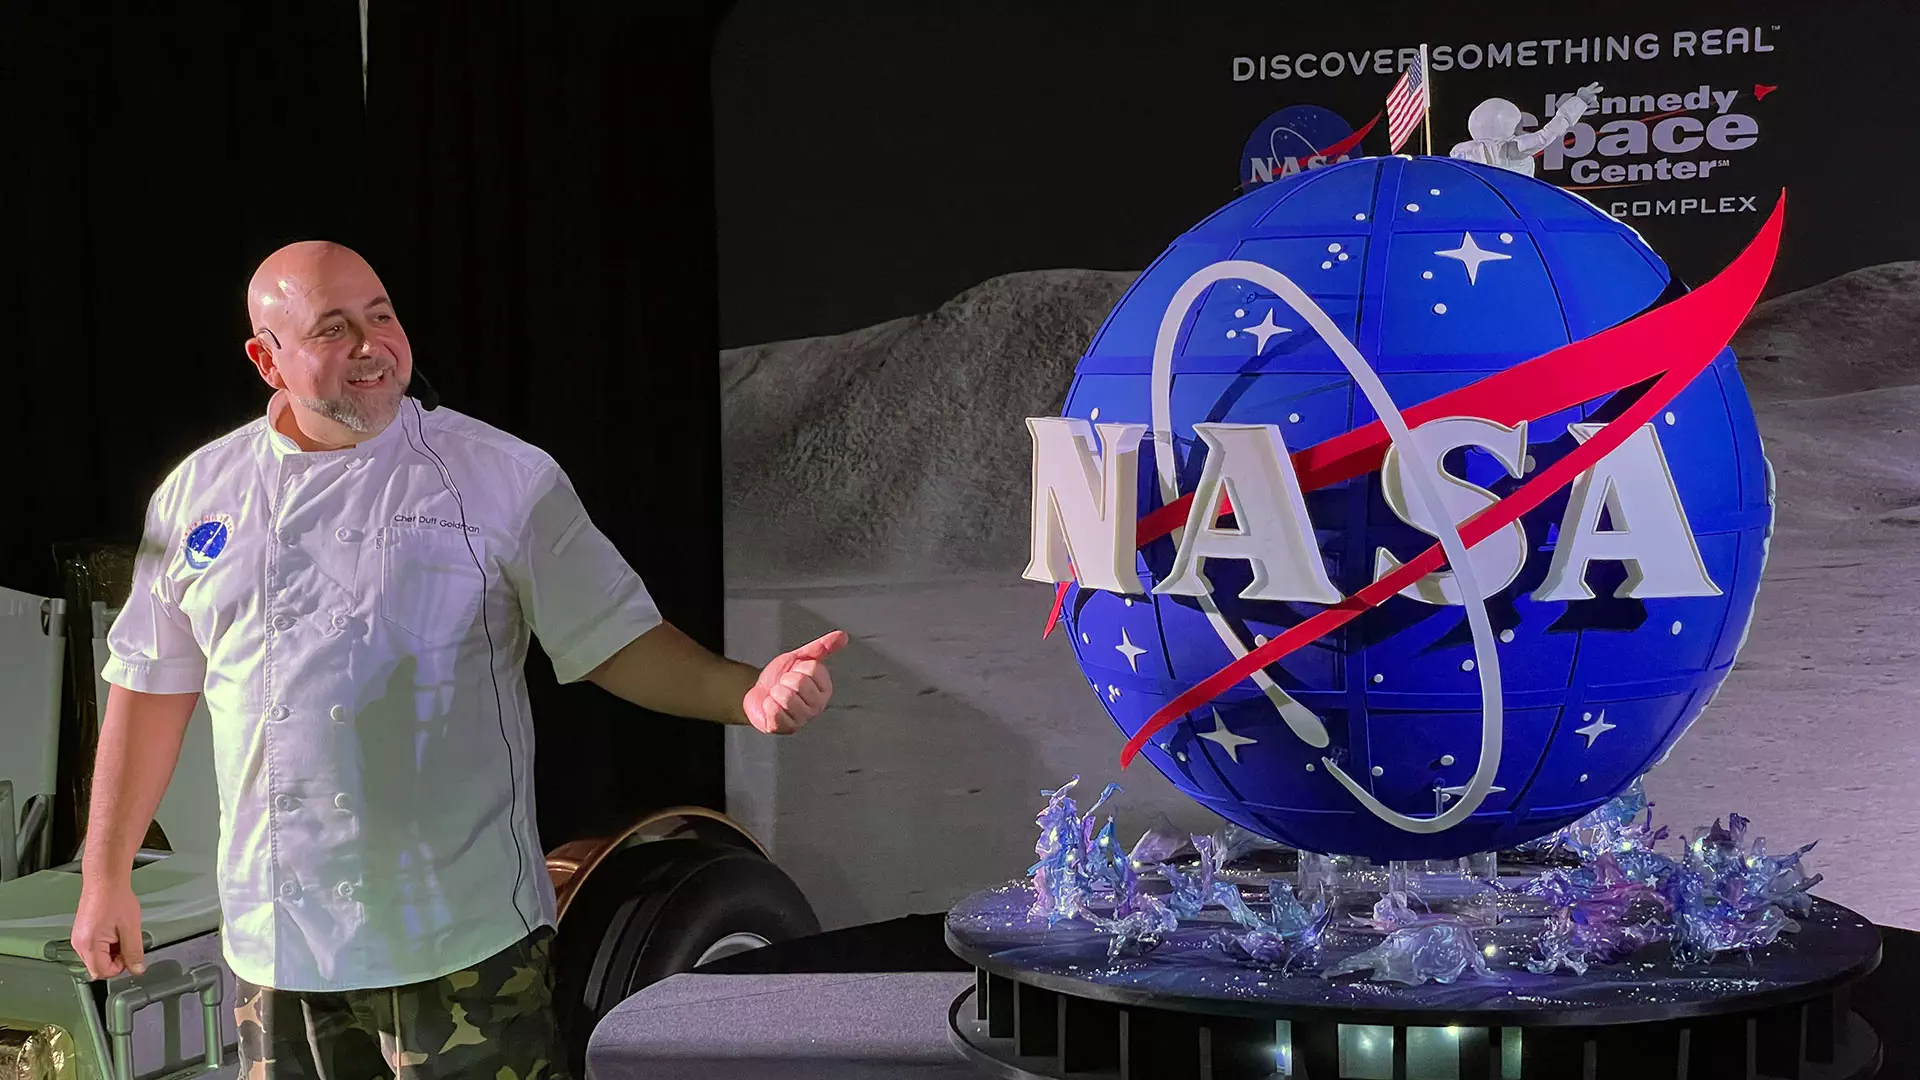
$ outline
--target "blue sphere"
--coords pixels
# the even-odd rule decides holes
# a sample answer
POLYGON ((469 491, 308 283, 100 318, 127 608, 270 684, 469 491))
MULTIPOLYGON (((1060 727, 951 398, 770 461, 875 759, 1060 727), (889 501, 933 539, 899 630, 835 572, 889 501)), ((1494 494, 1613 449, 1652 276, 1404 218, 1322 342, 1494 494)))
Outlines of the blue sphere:
MULTIPOLYGON (((1628 564, 1596 559, 1585 573, 1594 600, 1539 601, 1570 494, 1565 488, 1523 518, 1525 561, 1515 580, 1487 600, 1505 698, 1493 788, 1473 813, 1443 831, 1412 831, 1366 806, 1328 771, 1327 758, 1393 813, 1431 819, 1461 794, 1481 762, 1482 700, 1466 609, 1397 596, 1263 670, 1272 683, 1324 724, 1324 746, 1310 745, 1251 680, 1156 733, 1140 754, 1184 792, 1228 820, 1303 850, 1391 859, 1447 858, 1510 847, 1568 824, 1615 796, 1660 760, 1710 700, 1730 670, 1749 624, 1772 524, 1770 472, 1731 349, 1723 351, 1651 424, 1715 595, 1617 598, 1628 564)), ((1629 320, 1686 292, 1639 235, 1577 196, 1530 177, 1439 157, 1353 160, 1264 185, 1214 213, 1162 253, 1107 318, 1079 365, 1062 414, 1102 423, 1153 424, 1153 354, 1162 322, 1183 283, 1221 260, 1246 260, 1277 270, 1306 292, 1359 350, 1401 410, 1629 320)), ((1180 321, 1166 398, 1181 493, 1193 492, 1205 458, 1194 423, 1275 424, 1293 452, 1373 422, 1373 408, 1328 344, 1272 290, 1231 276, 1207 285, 1180 321)), ((1251 649, 1323 609, 1313 604, 1239 599, 1252 578, 1246 560, 1209 559, 1212 613, 1197 598, 1150 592, 1173 568, 1172 538, 1143 546, 1135 562, 1144 592, 1131 596, 1073 586, 1061 616, 1083 673, 1109 715, 1130 738, 1160 706, 1235 660, 1227 634, 1251 649)), ((1389 509, 1377 471, 1305 493, 1327 575, 1349 597, 1374 580, 1378 548, 1408 560, 1435 542, 1389 509)), ((1568 424, 1605 422, 1638 395, 1630 388, 1526 424, 1527 473, 1556 461, 1578 444, 1568 424)), ((1485 449, 1465 448, 1442 458, 1445 471, 1502 497, 1524 483, 1485 449)), ((1140 444, 1139 514, 1164 505, 1151 435, 1140 444)))

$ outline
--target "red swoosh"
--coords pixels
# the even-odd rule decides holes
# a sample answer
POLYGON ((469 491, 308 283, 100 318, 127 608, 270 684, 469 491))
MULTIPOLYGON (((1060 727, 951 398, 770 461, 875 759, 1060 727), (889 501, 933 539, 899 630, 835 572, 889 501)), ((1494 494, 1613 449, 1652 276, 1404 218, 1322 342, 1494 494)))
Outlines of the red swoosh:
MULTIPOLYGON (((1358 147, 1367 135, 1385 114, 1379 112, 1359 130, 1324 149, 1311 151, 1304 160, 1310 160, 1316 156, 1332 161, 1358 147)), ((1250 180, 1237 185, 1242 192, 1251 186, 1250 180)))
MULTIPOLYGON (((1459 526, 1463 544, 1473 546, 1535 508, 1629 438, 1711 363, 1758 300, 1777 255, 1785 208, 1785 191, 1753 241, 1725 271, 1689 294, 1641 316, 1404 411, 1408 428, 1441 415, 1479 416, 1509 424, 1546 415, 1659 375, 1658 381, 1615 420, 1497 504, 1475 514, 1459 526)), ((1125 746, 1120 761, 1123 769, 1156 732, 1216 698, 1253 673, 1339 627, 1445 564, 1443 549, 1436 543, 1392 572, 1260 646, 1184 692, 1154 713, 1125 746)), ((1385 448, 1384 428, 1376 422, 1301 452, 1315 456, 1322 475, 1337 475, 1361 462, 1377 463, 1385 448)))
POLYGON ((1380 120, 1384 113, 1377 114, 1361 128, 1346 138, 1313 155, 1323 157, 1329 160, 1335 159, 1357 147, 1380 120))

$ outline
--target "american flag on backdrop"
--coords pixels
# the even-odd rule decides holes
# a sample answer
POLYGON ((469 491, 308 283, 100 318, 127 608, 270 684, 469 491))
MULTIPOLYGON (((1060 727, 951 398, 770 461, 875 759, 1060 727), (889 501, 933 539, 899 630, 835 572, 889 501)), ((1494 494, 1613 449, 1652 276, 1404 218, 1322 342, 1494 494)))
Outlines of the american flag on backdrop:
POLYGON ((1419 125, 1430 104, 1427 76, 1427 50, 1423 44, 1416 63, 1404 72, 1386 99, 1386 109, 1389 121, 1390 153, 1398 153, 1402 145, 1419 125))

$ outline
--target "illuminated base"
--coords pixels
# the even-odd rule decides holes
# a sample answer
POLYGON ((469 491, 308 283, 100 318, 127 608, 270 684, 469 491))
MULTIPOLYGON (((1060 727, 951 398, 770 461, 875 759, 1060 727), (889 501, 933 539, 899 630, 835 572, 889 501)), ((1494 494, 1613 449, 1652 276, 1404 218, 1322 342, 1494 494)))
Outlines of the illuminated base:
MULTIPOLYGON (((1147 955, 1108 962, 1106 936, 1084 924, 1029 919, 1030 887, 1017 883, 971 896, 948 913, 948 947, 978 970, 976 985, 954 1002, 949 1019, 954 1046, 989 1073, 1006 1077, 1251 1080, 1282 1077, 1316 1080, 1584 1080, 1733 1077, 1760 1080, 1841 1080, 1875 1075, 1880 1063, 1879 1038, 1850 1008, 1847 988, 1878 966, 1879 930, 1848 909, 1819 900, 1801 932, 1751 954, 1677 970, 1664 945, 1650 946, 1621 964, 1591 968, 1585 976, 1532 974, 1524 969, 1526 934, 1523 921, 1497 917, 1489 930, 1492 978, 1469 973, 1451 985, 1403 986, 1280 971, 1237 962, 1205 944, 1220 922, 1189 923, 1147 955)), ((1357 950, 1367 938, 1364 932, 1329 935, 1334 956, 1357 950)))

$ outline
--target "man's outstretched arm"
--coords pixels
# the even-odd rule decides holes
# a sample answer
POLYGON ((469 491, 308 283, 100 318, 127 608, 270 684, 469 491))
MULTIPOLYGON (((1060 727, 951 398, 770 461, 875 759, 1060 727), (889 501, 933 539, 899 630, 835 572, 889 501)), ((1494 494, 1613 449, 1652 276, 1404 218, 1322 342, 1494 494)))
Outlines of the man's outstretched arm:
POLYGON ((780 656, 761 670, 714 654, 670 624, 662 623, 630 642, 585 678, 620 698, 657 712, 730 724, 749 724, 766 733, 784 734, 798 729, 823 711, 831 698, 832 684, 824 659, 847 643, 847 634, 838 630, 780 656))

